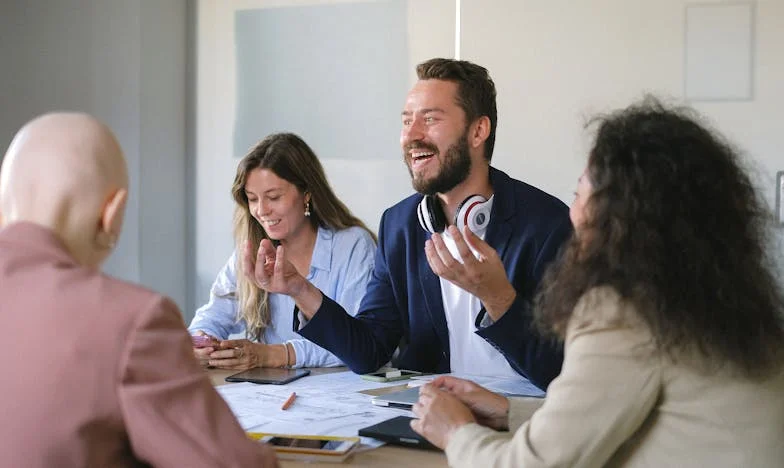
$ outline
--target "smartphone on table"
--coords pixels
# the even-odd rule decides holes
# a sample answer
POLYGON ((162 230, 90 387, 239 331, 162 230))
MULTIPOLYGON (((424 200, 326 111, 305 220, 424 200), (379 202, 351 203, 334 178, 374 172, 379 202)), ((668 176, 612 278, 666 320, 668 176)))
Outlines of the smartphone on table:
POLYGON ((411 378, 413 376, 423 375, 422 373, 415 371, 395 369, 387 369, 385 370, 381 370, 371 373, 361 375, 361 378, 372 381, 381 382, 387 382, 403 380, 411 378))
POLYGON ((329 461, 343 461, 360 443, 359 437, 348 437, 313 435, 292 435, 257 433, 248 433, 249 437, 258 441, 270 444, 274 449, 279 458, 284 459, 316 460, 329 461))

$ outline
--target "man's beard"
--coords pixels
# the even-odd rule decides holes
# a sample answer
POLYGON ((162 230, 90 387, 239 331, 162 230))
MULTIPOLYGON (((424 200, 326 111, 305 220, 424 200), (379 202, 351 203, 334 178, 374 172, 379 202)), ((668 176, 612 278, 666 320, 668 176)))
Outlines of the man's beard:
MULTIPOLYGON (((434 195, 437 193, 444 193, 448 192, 466 179, 470 171, 472 162, 469 153, 467 141, 467 132, 464 133, 458 141, 447 149, 442 164, 437 175, 431 179, 425 179, 414 175, 411 165, 407 164, 412 180, 412 186, 418 192, 424 195, 434 195)), ((436 157, 438 150, 432 146, 420 143, 420 144, 411 145, 405 149, 407 155, 411 148, 420 148, 432 151, 436 154, 432 157, 436 157)))

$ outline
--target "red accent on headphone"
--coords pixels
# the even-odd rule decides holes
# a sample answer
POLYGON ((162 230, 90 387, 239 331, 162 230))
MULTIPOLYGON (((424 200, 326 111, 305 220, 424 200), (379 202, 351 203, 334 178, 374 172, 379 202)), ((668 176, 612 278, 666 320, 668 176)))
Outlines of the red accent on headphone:
POLYGON ((477 202, 472 203, 465 211, 463 223, 464 226, 468 226, 468 216, 473 207, 484 202, 480 201, 475 201, 477 202))

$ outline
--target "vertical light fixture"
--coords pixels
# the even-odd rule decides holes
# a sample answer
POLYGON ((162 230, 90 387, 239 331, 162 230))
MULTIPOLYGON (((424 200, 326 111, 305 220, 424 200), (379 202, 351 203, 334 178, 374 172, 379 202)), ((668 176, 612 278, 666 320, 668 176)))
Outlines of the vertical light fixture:
POLYGON ((455 0, 455 59, 459 60, 461 55, 460 41, 461 31, 461 0, 455 0))
POLYGON ((779 171, 777 174, 776 201, 776 214, 778 223, 780 226, 784 226, 784 171, 779 171))

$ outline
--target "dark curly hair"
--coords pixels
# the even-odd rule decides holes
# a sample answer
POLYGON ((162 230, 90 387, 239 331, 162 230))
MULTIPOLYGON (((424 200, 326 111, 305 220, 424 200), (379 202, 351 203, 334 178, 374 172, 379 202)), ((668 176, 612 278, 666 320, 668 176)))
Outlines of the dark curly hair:
POLYGON ((496 87, 486 68, 468 61, 443 58, 434 58, 419 64, 416 68, 418 79, 423 80, 433 79, 453 82, 458 85, 457 102, 466 115, 466 122, 467 126, 479 117, 486 116, 490 119, 489 135, 485 143, 485 159, 490 163, 494 149, 497 121, 496 87))
POLYGON ((537 298, 537 323, 562 337, 575 306, 588 289, 610 285, 625 302, 633 306, 650 329, 658 348, 675 361, 695 352, 702 368, 717 368, 727 364, 749 378, 765 376, 781 367, 784 344, 784 295, 778 286, 770 250, 770 215, 733 146, 701 124, 692 110, 667 108, 649 96, 640 103, 599 119, 596 139, 588 160, 586 175, 593 188, 585 208, 586 222, 568 244, 559 261, 548 270, 537 298))

